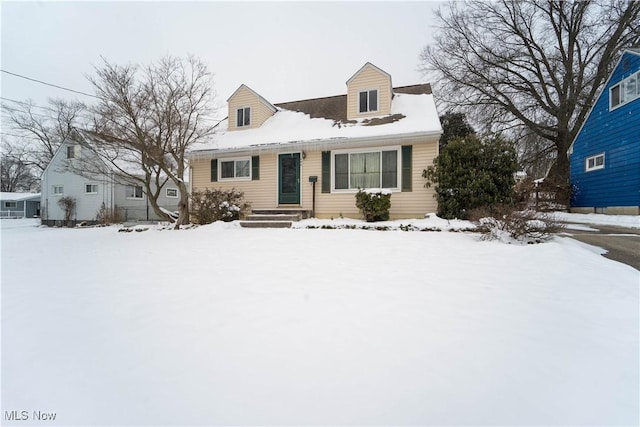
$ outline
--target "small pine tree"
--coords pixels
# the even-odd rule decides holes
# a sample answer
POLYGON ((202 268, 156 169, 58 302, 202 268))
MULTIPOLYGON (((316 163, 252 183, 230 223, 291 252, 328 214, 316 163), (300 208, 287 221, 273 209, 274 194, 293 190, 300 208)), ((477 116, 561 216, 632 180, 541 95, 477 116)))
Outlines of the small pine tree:
POLYGON ((481 139, 471 133, 464 138, 452 139, 434 161, 433 165, 424 170, 422 176, 427 179, 427 187, 435 184, 436 197, 438 201, 438 215, 444 218, 467 218, 469 210, 483 206, 488 207, 513 203, 514 174, 517 169, 516 153, 512 143, 499 136, 492 138, 481 139))

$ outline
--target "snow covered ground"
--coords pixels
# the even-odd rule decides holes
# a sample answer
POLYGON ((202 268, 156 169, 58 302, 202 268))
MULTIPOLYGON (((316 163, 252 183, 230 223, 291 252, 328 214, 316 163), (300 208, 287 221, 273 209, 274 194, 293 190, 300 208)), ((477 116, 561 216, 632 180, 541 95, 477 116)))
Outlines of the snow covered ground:
POLYGON ((632 228, 640 228, 640 216, 636 215, 615 215, 593 214, 583 214, 559 212, 554 212, 553 216, 556 220, 571 223, 582 223, 600 225, 608 225, 632 228))
POLYGON ((639 421, 639 278, 637 270, 600 256, 597 249, 563 237, 538 245, 513 245, 480 241, 473 233, 298 229, 241 229, 232 224, 215 224, 188 230, 119 233, 116 227, 83 229, 39 228, 31 220, 2 220, 2 413, 4 425, 596 425, 637 425, 639 421), (55 412, 55 421, 36 421, 33 416, 55 412), (28 415, 28 422, 6 420, 11 413, 28 415))

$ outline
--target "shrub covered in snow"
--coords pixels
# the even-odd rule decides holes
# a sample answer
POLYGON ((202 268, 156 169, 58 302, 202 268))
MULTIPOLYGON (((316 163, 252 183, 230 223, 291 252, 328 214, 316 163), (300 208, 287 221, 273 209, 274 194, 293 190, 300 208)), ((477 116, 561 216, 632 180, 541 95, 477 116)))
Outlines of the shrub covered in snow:
POLYGON ((391 204, 390 200, 391 196, 391 191, 387 189, 370 189, 364 190, 360 189, 356 195, 356 206, 363 214, 365 221, 370 222, 381 221, 385 221, 389 220, 389 212, 391 204))
POLYGON ((216 189, 212 190, 207 189, 203 191, 194 191, 191 197, 192 201, 191 214, 193 222, 199 224, 208 224, 217 221, 231 221, 239 219, 240 215, 244 213, 250 208, 250 204, 244 200, 244 193, 235 189, 227 190, 216 189))
POLYGON ((499 240, 509 243, 513 241, 525 243, 540 243, 548 240, 556 233, 560 232, 563 228, 561 224, 557 222, 549 215, 531 210, 517 210, 507 206, 503 206, 499 208, 495 208, 490 211, 482 208, 474 210, 471 215, 474 217, 477 223, 478 229, 483 235, 483 240, 499 240))

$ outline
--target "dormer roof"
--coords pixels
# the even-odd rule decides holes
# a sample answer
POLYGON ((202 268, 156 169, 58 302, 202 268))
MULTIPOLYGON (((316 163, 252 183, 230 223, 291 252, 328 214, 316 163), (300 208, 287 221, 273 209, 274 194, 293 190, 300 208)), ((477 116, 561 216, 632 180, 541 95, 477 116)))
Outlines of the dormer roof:
POLYGON ((391 82, 391 75, 373 64, 371 62, 367 62, 355 73, 347 80, 346 84, 349 85, 352 81, 355 78, 364 70, 367 68, 371 68, 378 72, 383 74, 388 77, 390 82, 391 82))
POLYGON ((263 97, 246 85, 245 84, 241 84, 226 101, 228 103, 238 92, 244 88, 250 92, 254 95, 267 107, 273 112, 275 113, 277 110, 277 108, 263 97))

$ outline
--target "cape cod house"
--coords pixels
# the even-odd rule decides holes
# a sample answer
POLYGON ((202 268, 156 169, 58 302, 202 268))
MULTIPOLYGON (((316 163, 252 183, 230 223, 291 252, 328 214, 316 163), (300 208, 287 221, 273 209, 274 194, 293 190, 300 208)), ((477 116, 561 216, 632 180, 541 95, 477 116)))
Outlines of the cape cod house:
POLYGON ((217 189, 236 189, 242 191, 254 211, 294 211, 322 218, 343 216, 356 218, 360 216, 355 204, 355 194, 359 188, 383 188, 392 191, 390 216, 394 219, 420 217, 437 209, 433 189, 426 189, 422 172, 438 154, 438 140, 442 131, 430 85, 423 84, 393 88, 390 74, 368 62, 346 81, 346 94, 321 98, 273 104, 243 83, 228 99, 228 116, 218 126, 217 132, 209 143, 196 145, 189 151, 192 190, 217 189))
MULTIPOLYGON (((62 197, 69 196, 75 200, 75 209, 71 218, 72 223, 87 222, 92 223, 98 220, 99 212, 103 209, 124 221, 160 220, 151 207, 143 187, 134 183, 128 184, 118 177, 117 172, 99 160, 80 134, 76 133, 73 138, 59 147, 51 161, 42 174, 41 183, 41 220, 43 225, 62 225, 65 217, 65 212, 58 202, 62 197), (98 165, 95 169, 103 172, 76 174, 85 164, 98 165), (75 162, 76 168, 72 167, 75 162)), ((163 186, 158 202, 160 206, 171 212, 176 211, 179 198, 178 189, 168 183, 163 186)))
POLYGON ((573 212, 586 213, 627 214, 640 214, 640 49, 628 49, 623 53, 572 144, 569 150, 571 182, 574 190, 571 204, 573 212))

